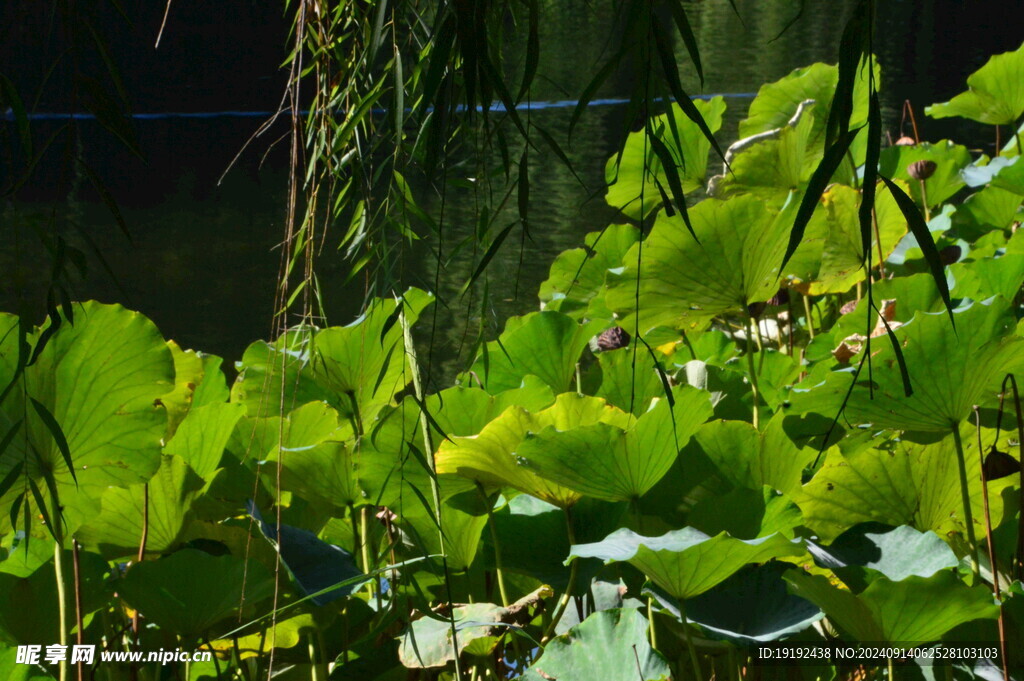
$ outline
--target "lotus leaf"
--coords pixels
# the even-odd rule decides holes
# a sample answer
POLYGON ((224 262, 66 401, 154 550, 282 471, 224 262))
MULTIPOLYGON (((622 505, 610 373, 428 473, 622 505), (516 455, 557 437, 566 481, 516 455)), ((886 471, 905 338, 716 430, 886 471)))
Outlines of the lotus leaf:
POLYGON ((635 679, 639 681, 670 681, 671 673, 668 663, 658 652, 652 649, 648 640, 646 619, 637 609, 614 609, 595 612, 567 633, 553 639, 546 647, 542 656, 520 678, 524 681, 541 681, 551 679, 635 679))
POLYGON ((921 181, 913 178, 908 170, 912 164, 919 161, 930 161, 936 164, 934 173, 924 181, 924 189, 929 207, 936 207, 951 197, 966 184, 960 172, 972 161, 968 148, 945 140, 935 143, 923 143, 911 146, 896 145, 883 149, 880 156, 880 172, 888 178, 904 180, 909 186, 909 193, 918 205, 923 205, 921 190, 921 181))
POLYGON ((779 534, 748 540, 735 539, 724 532, 712 538, 691 526, 656 537, 645 537, 625 528, 619 529, 600 542, 575 545, 571 548, 568 561, 583 558, 598 558, 607 562, 629 562, 643 572, 656 584, 676 599, 687 599, 704 592, 725 580, 746 564, 764 562, 774 558, 802 556, 805 552, 802 541, 792 541, 779 534))
POLYGON ((858 595, 831 585, 826 577, 793 570, 786 575, 794 593, 818 605, 834 623, 858 641, 884 642, 895 647, 906 648, 934 641, 959 624, 981 618, 992 619, 998 617, 999 607, 994 604, 990 590, 986 586, 968 587, 947 570, 928 577, 911 576, 899 582, 879 578, 858 595))
POLYGON ((933 105, 926 108, 926 114, 934 118, 961 117, 992 125, 1015 125, 1024 112, 1024 89, 1020 85, 1024 80, 1024 44, 1016 50, 993 56, 987 63, 967 78, 968 91, 958 95, 948 102, 933 105))

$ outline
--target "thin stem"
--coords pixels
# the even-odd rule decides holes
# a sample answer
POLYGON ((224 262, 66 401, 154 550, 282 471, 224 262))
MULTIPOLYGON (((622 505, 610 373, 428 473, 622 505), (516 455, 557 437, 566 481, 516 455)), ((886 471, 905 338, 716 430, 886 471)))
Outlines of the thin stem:
POLYGON ((756 371, 753 358, 753 345, 751 323, 751 318, 748 314, 746 318, 746 353, 753 397, 753 425, 755 429, 759 429, 759 420, 758 409, 760 398, 760 393, 756 371))
POLYGON ((688 652, 694 675, 695 680, 699 681, 704 678, 702 674, 698 653, 690 635, 685 612, 685 602, 680 598, 678 602, 679 606, 680 619, 682 624, 682 633, 688 652))
MULTIPOLYGON (((884 261, 885 259, 879 225, 876 211, 872 207, 871 215, 874 229, 879 261, 879 271, 880 279, 886 279, 886 273, 884 267, 884 261)), ((870 278, 870 271, 868 275, 870 278)))
POLYGON ((929 204, 927 196, 926 188, 926 184, 925 180, 919 180, 921 191, 924 216, 926 222, 930 221, 930 211, 929 204))
MULTIPOLYGON (((63 573, 63 550, 61 541, 55 541, 54 564, 58 602, 59 620, 59 642, 66 650, 68 645, 68 638, 66 625, 67 619, 67 606, 63 573)), ((66 657, 61 659, 59 670, 60 681, 67 681, 68 673, 68 663, 66 657)))
POLYGON ((971 508, 965 459, 960 431, 959 423, 955 423, 952 428, 958 463, 964 519, 967 529, 967 540, 970 546, 972 570, 975 583, 980 580, 980 573, 977 543, 973 523, 973 516, 971 508))
POLYGON ((492 506, 488 501, 482 485, 477 481, 477 486, 478 490, 487 510, 488 524, 494 550, 494 560, 496 577, 503 606, 508 607, 511 602, 507 590, 504 577, 500 543, 493 515, 493 510, 492 506))
POLYGON ((805 295, 802 296, 806 319, 807 329, 811 340, 813 340, 815 336, 812 315, 812 310, 809 296, 805 295))
MULTIPOLYGON (((579 559, 571 561, 569 579, 566 589, 558 603, 556 609, 548 626, 545 631, 541 640, 542 644, 546 643, 554 634, 558 623, 563 615, 571 598, 577 580, 579 559)), ((571 546, 576 544, 570 509, 566 508, 564 514, 566 522, 567 535, 571 546)))
POLYGON ((307 647, 311 670, 311 681, 324 681, 326 677, 322 672, 326 671, 318 661, 317 648, 313 632, 307 635, 307 647))
MULTIPOLYGON (((83 626, 81 581, 79 547, 77 541, 73 539, 72 543, 74 584, 75 609, 76 629, 76 644, 80 646, 83 645, 83 626)), ((77 661, 76 668, 77 681, 84 681, 84 668, 82 659, 77 661)))
POLYGON ((1000 608, 998 620, 998 627, 1000 642, 1000 651, 1004 681, 1009 681, 1007 654, 1005 622, 1005 614, 1000 593, 998 570, 992 531, 989 501, 985 468, 985 458, 982 454, 983 448, 979 407, 975 404, 974 409, 979 459, 979 467, 982 490, 983 506, 988 554, 992 579, 993 594, 1000 608))

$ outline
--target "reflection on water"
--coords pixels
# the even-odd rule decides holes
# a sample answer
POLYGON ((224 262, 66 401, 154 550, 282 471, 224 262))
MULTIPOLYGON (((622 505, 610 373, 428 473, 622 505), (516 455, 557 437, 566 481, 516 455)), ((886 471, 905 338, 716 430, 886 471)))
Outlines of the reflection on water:
MULTIPOLYGON (((271 145, 285 127, 258 140, 221 184, 216 180, 254 129, 253 120, 227 118, 200 120, 140 120, 136 126, 149 163, 130 157, 89 121, 78 123, 81 139, 96 172, 108 182, 134 237, 130 244, 119 233, 102 203, 67 187, 74 169, 55 153, 20 203, 2 207, 4 224, 20 224, 19 237, 0 248, 0 309, 14 310, 26 296, 40 309, 39 293, 47 277, 32 229, 57 230, 84 248, 67 221, 82 225, 104 254, 118 281, 118 286, 93 262, 77 297, 122 302, 151 316, 167 336, 236 361, 247 343, 268 333, 279 255, 273 249, 283 230, 287 162, 282 148, 271 145)), ((530 157, 530 238, 514 229, 485 275, 489 304, 482 310, 485 331, 492 335, 509 315, 536 309, 536 291, 556 253, 581 244, 584 233, 601 228, 615 217, 603 202, 604 165, 616 148, 623 125, 623 107, 592 107, 578 124, 566 151, 579 180, 542 145, 530 157)), ((973 2, 969 13, 957 3, 893 1, 880 3, 878 52, 883 68, 883 102, 886 127, 895 132, 900 104, 909 97, 918 109, 962 90, 965 76, 994 52, 1014 48, 1021 36, 998 18, 1003 3, 973 2), (956 34, 941 35, 942 26, 957 25, 956 34)), ((702 56, 705 78, 703 92, 744 94, 814 61, 834 62, 845 15, 854 1, 810 2, 791 28, 776 39, 803 4, 788 0, 737 0, 741 22, 725 0, 687 4, 702 56)), ((457 294, 481 255, 470 242, 458 251, 454 247, 474 232, 491 178, 496 192, 505 190, 498 153, 483 153, 481 165, 468 150, 447 160, 450 186, 443 200, 444 243, 419 243, 402 255, 404 283, 438 291, 445 304, 438 307, 433 345, 434 378, 451 377, 480 324, 482 287, 461 298, 457 294), (438 274, 432 252, 440 247, 444 268, 438 274)), ((606 57, 608 35, 617 22, 611 3, 546 2, 539 76, 530 95, 537 101, 568 100, 581 90, 583 74, 593 74, 606 57)), ((345 285, 346 269, 330 244, 320 256, 320 278, 330 323, 345 323, 357 312, 364 293, 360 283, 345 285)), ((572 108, 531 110, 529 118, 561 141, 566 140, 572 108)), ((977 146, 988 143, 978 127, 928 121, 924 133, 930 139, 956 133, 977 146)), ((733 140, 750 98, 731 97, 719 139, 723 147, 733 140)), ((598 97, 620 97, 630 92, 635 69, 625 68, 611 78, 598 97)), ((515 200, 495 221, 494 233, 517 218, 515 200)), ((684 74, 684 86, 694 95, 703 91, 693 71, 684 74)), ((432 213, 441 216, 441 199, 425 191, 432 213)), ((45 138, 58 123, 39 122, 35 134, 45 138)), ((677 46, 679 63, 688 63, 684 47, 677 46)), ((510 63, 523 57, 511 49, 510 63)), ((430 336, 430 319, 420 335, 430 336)), ((268 92, 267 109, 276 103, 268 92)))

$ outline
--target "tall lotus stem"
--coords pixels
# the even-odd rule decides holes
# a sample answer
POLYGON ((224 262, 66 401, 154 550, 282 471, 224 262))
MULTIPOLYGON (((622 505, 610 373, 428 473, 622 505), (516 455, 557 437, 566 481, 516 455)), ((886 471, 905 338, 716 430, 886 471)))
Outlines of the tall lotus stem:
POLYGON ((972 571, 975 583, 980 580, 980 573, 977 543, 973 523, 973 517, 971 508, 965 459, 959 423, 955 423, 952 428, 958 463, 964 519, 967 529, 967 540, 970 547, 972 571))
POLYGON ((760 398, 760 393, 756 371, 753 358, 753 334, 751 320, 749 314, 746 318, 746 353, 753 397, 753 425, 755 429, 759 429, 759 420, 758 409, 760 398))
POLYGON ((499 539, 493 515, 493 509, 488 500, 482 484, 477 481, 476 485, 481 498, 487 510, 488 524, 494 550, 495 571, 503 606, 507 607, 511 604, 505 583, 503 569, 499 539))
MULTIPOLYGON (((74 590, 75 604, 76 634, 76 644, 80 646, 83 645, 83 618, 82 609, 80 564, 79 547, 77 541, 72 539, 73 561, 74 590)), ((84 670, 83 663, 80 659, 76 666, 77 681, 84 681, 84 670)))
POLYGON ((810 339, 813 340, 815 336, 812 318, 812 310, 809 296, 804 295, 803 298, 807 328, 810 339))
POLYGON ((985 465, 985 457, 981 454, 983 451, 981 433, 980 408, 975 404, 974 409, 979 460, 980 478, 982 486, 983 511, 984 513, 987 545, 992 581, 993 593, 1000 609, 998 620, 998 625, 1004 681, 1010 681, 1008 670, 1005 623, 1005 616, 1000 593, 998 570, 992 531, 985 465))
MULTIPOLYGON (((403 331, 404 350, 409 363, 414 393, 421 408, 420 415, 420 425, 423 439, 424 453, 428 469, 439 540, 439 545, 446 592, 448 597, 449 605, 453 604, 450 572, 448 568, 445 537, 442 525, 442 505, 428 418, 424 410, 425 406, 424 396, 415 347, 408 319, 403 311, 398 315, 403 331)), ((463 681, 464 677, 458 644, 457 631, 454 614, 454 607, 451 607, 449 620, 453 647, 455 672, 457 681, 463 681)), ((397 305, 405 305, 404 300, 398 299, 397 305)))
MULTIPOLYGON (((1024 480, 1024 418, 1017 384, 1014 374, 1010 373, 1005 376, 1001 389, 999 415, 997 422, 997 440, 1003 412, 1003 408, 1008 382, 1013 387, 1015 410, 1018 433, 1018 442, 1021 480, 1024 480)), ((1024 580, 1024 494, 1020 494, 1020 506, 1018 518, 1018 541, 1014 558, 1014 572, 1017 579, 1024 580)))
POLYGON ((703 678, 698 654, 689 632, 685 609, 685 602, 680 598, 678 601, 680 618, 682 625, 682 635, 687 648, 695 680, 699 681, 703 678))
MULTIPOLYGON (((570 562, 570 572, 566 589, 558 603, 554 612, 552 618, 541 639, 541 643, 544 644, 554 635, 557 625, 564 613, 572 596, 573 591, 577 580, 579 559, 575 559, 570 562)), ((571 513, 568 507, 564 511, 568 539, 571 546, 576 544, 575 534, 573 527, 571 513)))
MULTIPOLYGON (((55 543, 54 564, 57 593, 59 617, 59 641, 66 651, 68 644, 68 638, 66 625, 67 619, 67 606, 63 573, 63 551, 62 542, 58 538, 55 543)), ((60 660, 59 673, 60 681, 67 681, 68 671, 68 663, 66 657, 60 660)), ((59 516, 56 522, 60 523, 59 516)), ((58 530, 57 535, 62 534, 58 530)))

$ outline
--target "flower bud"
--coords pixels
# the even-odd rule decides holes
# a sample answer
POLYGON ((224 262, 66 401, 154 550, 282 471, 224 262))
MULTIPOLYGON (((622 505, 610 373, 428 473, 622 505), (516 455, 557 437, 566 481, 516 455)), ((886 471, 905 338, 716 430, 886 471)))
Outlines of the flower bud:
POLYGON ((910 164, 907 168, 909 175, 916 180, 926 180, 934 174, 937 167, 935 162, 928 160, 920 160, 910 164))

